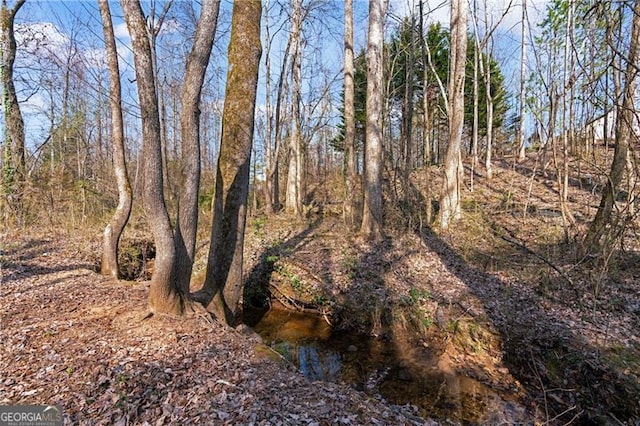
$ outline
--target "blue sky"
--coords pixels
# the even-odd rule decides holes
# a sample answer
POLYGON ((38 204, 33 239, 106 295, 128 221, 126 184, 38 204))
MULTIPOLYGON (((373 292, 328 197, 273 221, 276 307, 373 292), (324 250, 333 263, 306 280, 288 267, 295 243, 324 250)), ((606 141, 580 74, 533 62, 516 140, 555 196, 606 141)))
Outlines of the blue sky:
MULTIPOLYGON (((61 61, 69 56, 69 46, 72 41, 80 46, 77 56, 86 62, 89 70, 97 75, 105 68, 100 17, 96 1, 39 1, 29 0, 17 16, 18 38, 21 44, 17 65, 17 77, 34 74, 43 54, 51 61, 61 61), (31 50, 29 54, 25 53, 25 46, 31 50)), ((311 32, 306 51, 306 75, 314 81, 313 85, 321 84, 322 79, 338 77, 333 83, 338 97, 341 84, 340 72, 342 57, 342 1, 327 2, 328 7, 318 9, 318 14, 310 16, 317 28, 311 32), (319 64, 326 69, 326 76, 320 74, 314 68, 319 64)), ((501 63, 508 85, 516 89, 518 81, 517 65, 519 61, 519 35, 520 5, 515 1, 512 10, 507 16, 495 38, 496 55, 501 63)), ((37 146, 46 136, 49 126, 48 119, 42 117, 50 102, 50 95, 40 87, 28 88, 22 86, 21 99, 29 99, 23 106, 31 148, 37 146)), ((130 41, 118 2, 111 2, 123 76, 125 101, 131 105, 136 104, 133 71, 133 64, 130 41)), ((223 0, 211 67, 216 81, 210 80, 222 97, 224 88, 224 71, 226 67, 226 48, 232 3, 228 0, 223 0)), ((175 54, 173 60, 170 52, 161 52, 167 59, 160 65, 179 66, 174 60, 184 55, 184 43, 171 45, 172 32, 179 32, 183 24, 180 20, 170 19, 165 25, 164 36, 175 54)), ((355 19, 355 47, 358 51, 365 45, 368 2, 356 0, 354 5, 355 19)), ((390 0, 388 21, 390 25, 413 9, 417 9, 418 0, 390 0)), ((274 37, 272 68, 277 72, 288 34, 288 28, 285 24, 274 37)), ((441 21, 447 27, 449 10, 446 3, 430 1, 425 8, 431 21, 441 21)), ((506 5, 506 0, 490 0, 490 12, 497 19, 506 5)), ((543 14, 544 8, 540 1, 529 7, 534 23, 543 14)), ((264 75, 262 73, 258 105, 264 105, 264 75)), ((278 16, 273 16, 270 25, 275 28, 278 16)), ((145 10, 149 10, 149 2, 144 2, 145 10)), ((280 13, 280 20, 285 19, 284 14, 280 13)), ((88 88, 95 90, 100 90, 97 86, 88 88)))

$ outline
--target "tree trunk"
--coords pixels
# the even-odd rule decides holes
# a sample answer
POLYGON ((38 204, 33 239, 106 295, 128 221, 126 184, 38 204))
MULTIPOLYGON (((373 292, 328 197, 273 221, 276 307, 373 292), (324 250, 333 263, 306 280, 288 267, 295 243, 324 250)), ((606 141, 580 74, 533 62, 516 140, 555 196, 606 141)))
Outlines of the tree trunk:
POLYGON ((249 184, 250 161, 254 127, 254 114, 261 50, 260 32, 261 4, 259 0, 236 1, 233 6, 232 29, 228 55, 229 60, 225 103, 223 117, 223 130, 214 193, 210 248, 205 282, 203 288, 196 296, 198 300, 202 301, 220 318, 232 325, 235 321, 236 308, 242 293, 242 273, 244 232, 246 219, 249 184))
POLYGON ((117 52, 112 20, 108 0, 98 0, 102 23, 109 70, 110 86, 111 134, 113 157, 113 162, 118 192, 118 204, 110 223, 106 226, 103 236, 103 251, 101 261, 101 273, 118 279, 118 247, 120 238, 129 218, 132 205, 132 192, 127 170, 124 141, 123 115, 121 105, 121 85, 117 52))
POLYGON ((356 182, 357 178, 356 161, 355 128, 355 90, 354 77, 355 73, 353 43, 353 0, 345 0, 345 24, 344 47, 344 106, 345 128, 345 138, 344 138, 346 162, 345 197, 343 207, 343 215, 345 223, 349 230, 354 230, 356 225, 357 193, 356 182))
POLYGON ((451 222, 457 220, 461 217, 460 197, 460 176, 462 172, 461 154, 460 150, 464 120, 464 91, 465 69, 467 42, 467 4, 465 0, 453 0, 451 6, 451 27, 450 70, 448 97, 449 109, 449 142, 444 165, 444 176, 440 200, 440 226, 443 230, 448 228, 451 222))
POLYGON ((568 206, 569 178, 569 148, 570 144, 569 140, 571 133, 573 117, 572 110, 570 106, 572 101, 568 94, 573 83, 571 83, 573 70, 570 66, 573 56, 573 50, 571 33, 573 26, 573 3, 569 2, 567 14, 567 20, 565 38, 563 69, 562 115, 562 172, 558 166, 557 170, 559 191, 559 202, 562 214, 565 240, 569 242, 569 227, 575 224, 575 220, 568 206))
POLYGON ((410 177, 413 166, 413 140, 412 136, 413 130, 413 89, 414 67, 414 53, 415 48, 414 43, 414 14, 411 14, 410 27, 410 39, 408 51, 406 54, 405 81, 403 117, 404 149, 403 183, 405 187, 404 194, 404 200, 407 204, 409 200, 409 193, 408 189, 410 185, 410 177))
POLYGON ((472 130, 471 155, 470 191, 474 190, 475 167, 478 163, 478 145, 479 123, 479 72, 481 64, 480 61, 480 45, 477 20, 477 2, 474 0, 473 6, 474 40, 474 52, 473 75, 473 121, 472 130))
POLYGON ((522 6, 521 53, 520 76, 519 122, 519 128, 516 140, 516 146, 519 150, 518 155, 518 161, 524 161, 526 152, 525 127, 526 80, 526 31, 527 15, 526 0, 522 0, 522 6))
POLYGON ((486 151, 485 162, 486 176, 488 180, 491 180, 493 176, 492 162, 493 140, 493 95, 491 89, 491 57, 490 40, 488 40, 486 45, 487 49, 486 57, 485 84, 486 110, 486 151))
POLYGON ((614 155, 608 180, 602 195, 601 201, 596 215, 589 228, 585 240, 585 248, 591 252, 597 253, 607 242, 602 240, 608 234, 608 228, 612 221, 612 212, 624 174, 631 141, 635 134, 634 126, 636 114, 634 102, 638 75, 640 40, 640 1, 635 1, 634 12, 626 71, 625 86, 622 103, 616 114, 615 141, 614 155))
POLYGON ((185 311, 188 294, 183 293, 181 288, 173 279, 173 266, 175 259, 175 249, 171 225, 164 198, 161 144, 161 134, 155 76, 153 70, 152 52, 146 28, 146 20, 139 2, 132 0, 122 0, 122 6, 126 23, 131 36, 142 123, 142 141, 143 207, 146 218, 151 228, 156 248, 156 255, 150 287, 149 302, 151 313, 163 312, 181 315, 185 311))
MULTIPOLYGON (((2 172, 3 202, 11 200, 11 204, 21 198, 21 185, 25 178, 25 141, 24 124, 17 96, 13 78, 13 74, 17 48, 14 31, 14 22, 16 14, 23 5, 26 0, 17 0, 13 8, 9 9, 5 0, 3 0, 0 9, 0 76, 2 87, 2 103, 4 107, 5 126, 4 145, 4 168, 2 172)), ((8 206, 4 214, 8 213, 8 206)))
POLYGON ((175 280, 184 293, 188 293, 191 274, 195 257, 195 249, 198 218, 198 202, 201 168, 200 139, 200 106, 201 92, 213 44, 216 29, 220 0, 203 0, 201 8, 200 17, 197 24, 194 42, 187 63, 181 101, 182 107, 181 122, 182 188, 179 195, 178 215, 174 238, 176 247, 175 280))
POLYGON ((264 6, 265 13, 264 15, 265 47, 264 51, 265 61, 265 108, 266 112, 265 127, 265 181, 263 189, 265 202, 264 206, 266 214, 271 214, 275 213, 274 192, 274 186, 271 178, 273 167, 277 163, 273 157, 273 143, 272 145, 273 134, 271 100, 271 63, 270 59, 271 51, 271 39, 269 19, 269 0, 266 0, 264 6))
POLYGON ((426 43, 426 35, 424 32, 424 0, 420 0, 419 4, 420 26, 420 41, 423 70, 423 123, 424 127, 423 132, 424 160, 424 164, 427 170, 424 174, 426 179, 425 190, 425 200, 426 220, 428 224, 431 224, 432 218, 431 193, 431 185, 428 168, 432 162, 431 114, 429 113, 430 107, 429 96, 428 73, 427 69, 428 61, 428 55, 426 43))
POLYGON ((383 215, 382 185, 383 149, 383 118, 382 114, 384 77, 383 72, 383 57, 385 0, 370 0, 369 7, 369 20, 367 58, 367 86, 366 109, 366 130, 364 164, 364 201, 361 234, 371 240, 376 240, 382 237, 383 215))
POLYGON ((287 178, 286 211, 293 214, 298 217, 302 217, 303 181, 303 147, 301 131, 301 122, 300 111, 302 83, 301 74, 301 64, 302 54, 301 39, 302 11, 301 0, 293 0, 292 31, 291 35, 292 45, 292 61, 291 65, 292 73, 292 128, 290 140, 289 159, 289 169, 287 178))

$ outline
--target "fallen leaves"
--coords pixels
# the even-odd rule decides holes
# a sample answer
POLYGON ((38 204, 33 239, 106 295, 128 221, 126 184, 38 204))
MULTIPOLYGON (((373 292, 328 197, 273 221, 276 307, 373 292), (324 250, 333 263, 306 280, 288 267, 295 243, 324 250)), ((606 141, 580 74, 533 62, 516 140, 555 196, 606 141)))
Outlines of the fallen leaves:
POLYGON ((415 424, 421 421, 404 417, 400 410, 341 385, 319 382, 311 383, 286 364, 260 356, 251 337, 214 323, 204 328, 197 317, 185 321, 164 317, 155 317, 141 322, 138 314, 146 304, 146 286, 114 281, 89 271, 84 263, 65 249, 69 242, 52 240, 19 242, 10 253, 3 253, 10 264, 2 269, 1 293, 2 319, 0 334, 0 404, 62 404, 66 422, 74 424, 156 425, 175 424, 326 424, 331 423, 360 424, 375 416, 395 424, 415 424))

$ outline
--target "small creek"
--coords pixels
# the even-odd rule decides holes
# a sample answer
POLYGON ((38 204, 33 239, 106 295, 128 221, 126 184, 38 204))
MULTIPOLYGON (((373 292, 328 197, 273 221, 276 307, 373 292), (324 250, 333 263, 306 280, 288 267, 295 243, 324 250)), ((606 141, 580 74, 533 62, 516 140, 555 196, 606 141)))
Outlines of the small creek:
POLYGON ((457 374, 442 357, 435 357, 428 348, 421 348, 405 343, 392 342, 368 336, 334 332, 324 319, 316 316, 272 308, 261 316, 257 315, 258 321, 250 324, 266 343, 298 367, 301 372, 311 379, 346 383, 370 394, 380 394, 391 403, 399 405, 411 404, 417 406, 422 417, 447 420, 448 424, 509 424, 526 420, 527 416, 523 407, 515 401, 508 401, 486 385, 472 378, 457 374))

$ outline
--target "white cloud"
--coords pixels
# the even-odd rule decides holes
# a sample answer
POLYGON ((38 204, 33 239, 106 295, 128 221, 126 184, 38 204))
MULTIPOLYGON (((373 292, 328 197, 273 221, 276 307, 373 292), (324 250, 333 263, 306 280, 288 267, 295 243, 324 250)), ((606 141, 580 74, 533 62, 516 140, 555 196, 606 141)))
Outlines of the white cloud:
MULTIPOLYGON (((501 23, 500 28, 506 31, 519 31, 519 25, 522 13, 521 4, 521 0, 486 0, 487 4, 490 23, 498 21, 511 2, 509 11, 501 23)), ((429 22, 439 22, 448 28, 450 17, 450 1, 446 0, 436 2, 423 0, 423 11, 429 22)), ((420 0, 390 0, 389 9, 389 13, 399 17, 407 16, 412 10, 418 13, 420 0)), ((537 23, 545 12, 547 0, 540 0, 528 5, 529 20, 534 24, 537 23)), ((484 21, 484 0, 477 0, 478 16, 482 28, 484 21)))
POLYGON ((19 49, 30 53, 35 53, 42 49, 46 49, 52 52, 62 50, 69 42, 69 38, 59 30, 57 26, 48 22, 34 22, 36 23, 20 24, 16 25, 15 30, 16 41, 19 47, 19 49))
POLYGON ((116 38, 124 38, 122 39, 130 38, 129 32, 125 22, 123 22, 115 25, 114 26, 114 34, 116 38))
POLYGON ((86 62, 88 66, 92 67, 101 68, 106 67, 107 61, 106 54, 106 50, 103 48, 95 48, 93 49, 88 49, 84 51, 83 55, 86 62))

